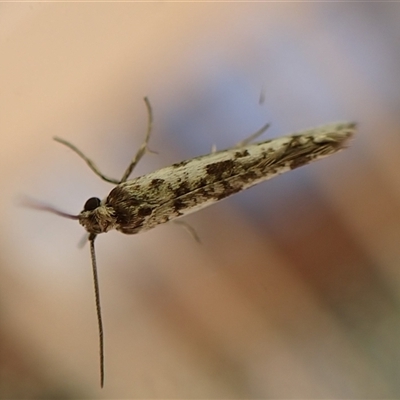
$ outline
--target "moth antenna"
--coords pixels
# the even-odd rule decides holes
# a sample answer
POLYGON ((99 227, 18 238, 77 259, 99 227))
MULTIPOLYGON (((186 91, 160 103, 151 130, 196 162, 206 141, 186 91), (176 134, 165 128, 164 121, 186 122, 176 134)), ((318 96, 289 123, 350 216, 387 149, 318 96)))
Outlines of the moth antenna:
POLYGON ((98 323, 99 343, 100 369, 100 379, 101 389, 104 385, 104 346, 103 327, 101 310, 100 299, 100 294, 98 278, 97 265, 96 259, 94 242, 97 235, 93 233, 89 235, 90 249, 92 265, 94 282, 95 300, 97 316, 98 323))
POLYGON ((33 199, 25 196, 20 201, 20 205, 24 207, 34 209, 36 210, 49 212, 63 217, 76 220, 79 219, 79 215, 73 215, 62 211, 57 209, 52 206, 48 205, 33 199))

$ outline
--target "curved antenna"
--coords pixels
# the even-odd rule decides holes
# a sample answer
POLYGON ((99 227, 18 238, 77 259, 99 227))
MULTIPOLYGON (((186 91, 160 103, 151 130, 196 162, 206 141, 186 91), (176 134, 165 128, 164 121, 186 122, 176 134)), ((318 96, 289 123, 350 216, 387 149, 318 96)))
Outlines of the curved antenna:
POLYGON ((97 235, 92 233, 89 235, 90 249, 92 263, 93 275, 94 282, 95 298, 97 316, 98 324, 99 342, 100 368, 100 379, 101 389, 104 385, 104 346, 103 327, 101 310, 100 299, 100 294, 98 276, 96 259, 94 242, 97 235))
MULTIPOLYGON (((93 274, 95 297, 96 310, 98 323, 99 343, 100 351, 99 349, 100 361, 100 379, 101 389, 104 385, 104 350, 103 327, 101 310, 100 299, 100 294, 96 259, 94 242, 97 235, 93 233, 90 233, 88 239, 86 235, 84 240, 89 240, 93 274)), ((75 220, 79 219, 79 215, 68 214, 53 207, 42 203, 27 197, 23 197, 20 202, 22 206, 41 211, 46 211, 64 217, 75 220)))

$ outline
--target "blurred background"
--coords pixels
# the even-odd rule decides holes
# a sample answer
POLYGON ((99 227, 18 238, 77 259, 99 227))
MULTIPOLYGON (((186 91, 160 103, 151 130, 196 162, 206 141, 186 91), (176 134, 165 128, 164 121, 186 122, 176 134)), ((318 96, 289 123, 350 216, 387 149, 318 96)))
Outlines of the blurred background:
POLYGON ((0 123, 1 225, 0 258, 0 398, 51 398, 400 398, 400 29, 400 4, 388 3, 219 3, 1 3, 0 8, 0 123), (106 388, 99 389, 98 340, 89 247, 77 248, 84 232, 77 222, 17 206, 23 194, 76 215, 90 196, 105 197, 114 186, 100 180, 74 153, 51 139, 56 135, 72 142, 96 162, 105 174, 119 178, 144 137, 147 119, 143 96, 151 99, 155 121, 150 147, 159 153, 146 155, 134 173, 134 177, 209 151, 214 143, 220 149, 232 146, 270 121, 271 127, 264 137, 275 137, 336 120, 357 121, 360 130, 347 151, 273 179, 186 218, 203 240, 200 245, 180 227, 171 223, 131 237, 114 231, 99 237, 96 243, 105 331, 106 388))

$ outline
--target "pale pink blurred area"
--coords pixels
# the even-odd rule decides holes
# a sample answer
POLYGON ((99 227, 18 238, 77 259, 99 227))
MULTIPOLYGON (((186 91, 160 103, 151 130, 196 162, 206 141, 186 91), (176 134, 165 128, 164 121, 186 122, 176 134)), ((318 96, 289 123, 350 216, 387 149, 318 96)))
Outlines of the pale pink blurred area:
POLYGON ((1 240, 0 265, 0 399, 66 398, 400 398, 400 46, 399 3, 165 3, 63 3, 0 3, 0 23, 1 240), (148 95, 154 111, 154 128, 149 147, 158 153, 146 155, 132 176, 144 174, 181 160, 208 153, 214 144, 220 149, 232 146, 270 121, 266 137, 279 136, 321 124, 341 120, 358 122, 358 133, 344 152, 271 180, 186 218, 203 242, 199 244, 179 226, 169 223, 146 233, 130 236, 115 232, 100 235, 96 244, 105 334, 105 388, 100 390, 97 328, 89 247, 77 247, 85 232, 77 222, 18 206, 24 195, 76 215, 90 196, 105 197, 114 186, 100 180, 72 151, 51 139, 55 135, 70 141, 92 158, 106 175, 120 177, 145 136, 147 117, 143 97, 148 95))

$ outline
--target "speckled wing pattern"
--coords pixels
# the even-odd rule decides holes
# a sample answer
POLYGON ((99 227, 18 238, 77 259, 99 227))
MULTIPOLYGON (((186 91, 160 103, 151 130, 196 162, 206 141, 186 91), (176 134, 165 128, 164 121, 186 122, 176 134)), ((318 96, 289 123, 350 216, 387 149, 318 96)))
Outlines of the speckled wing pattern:
POLYGON ((115 229, 127 234, 135 234, 152 228, 158 225, 199 210, 218 201, 275 176, 331 155, 343 149, 347 141, 355 132, 356 124, 343 122, 325 125, 279 138, 217 152, 180 162, 148 174, 117 185, 99 207, 91 211, 82 211, 79 220, 89 233, 100 233, 115 229))

